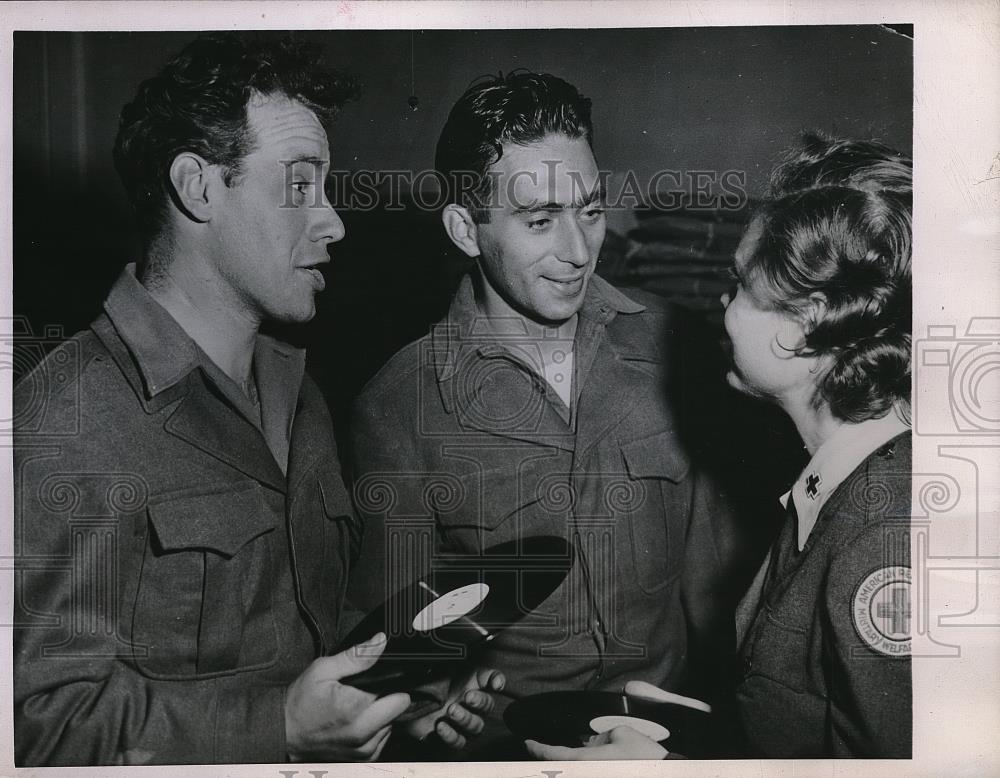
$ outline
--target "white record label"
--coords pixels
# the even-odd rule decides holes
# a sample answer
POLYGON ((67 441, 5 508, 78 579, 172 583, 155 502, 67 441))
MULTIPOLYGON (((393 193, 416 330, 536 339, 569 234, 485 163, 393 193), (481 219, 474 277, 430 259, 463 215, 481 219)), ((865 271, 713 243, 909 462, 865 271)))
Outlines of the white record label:
POLYGON ((472 611, 480 605, 489 593, 489 586, 484 583, 475 583, 450 591, 434 600, 422 609, 413 620, 413 628, 419 632, 426 632, 451 623, 472 611))
POLYGON ((655 722, 630 716, 614 715, 596 717, 589 723, 593 731, 599 734, 623 725, 631 728, 655 741, 660 742, 669 738, 670 734, 669 730, 655 722))

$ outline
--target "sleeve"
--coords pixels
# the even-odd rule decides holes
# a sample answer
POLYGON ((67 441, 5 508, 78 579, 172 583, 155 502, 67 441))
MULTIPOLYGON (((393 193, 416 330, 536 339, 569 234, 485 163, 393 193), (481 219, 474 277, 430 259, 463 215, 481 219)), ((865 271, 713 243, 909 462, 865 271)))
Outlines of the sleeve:
MULTIPOLYGON (((133 655, 155 651, 157 646, 135 646, 130 643, 128 617, 142 546, 136 546, 129 532, 111 530, 103 535, 87 529, 85 520, 69 532, 64 522, 43 509, 36 509, 38 482, 24 482, 15 492, 15 514, 20 524, 20 550, 15 567, 14 694, 14 741, 17 766, 167 764, 171 763, 283 762, 286 758, 284 736, 284 686, 253 681, 254 673, 224 674, 197 680, 155 678, 138 671, 133 655)), ((159 618, 171 620, 171 604, 165 603, 159 618)))
POLYGON ((767 436, 774 426, 773 414, 756 400, 748 400, 728 386, 725 379, 728 363, 718 341, 702 317, 681 307, 661 302, 667 357, 666 394, 674 414, 678 437, 695 465, 683 587, 684 600, 690 626, 705 648, 716 649, 719 640, 735 640, 735 630, 730 628, 738 601, 751 584, 783 515, 774 496, 784 490, 772 484, 776 477, 782 448, 767 436), (767 447, 768 456, 760 456, 762 444, 767 447))
POLYGON ((692 642, 720 656, 736 645, 733 616, 738 594, 734 591, 732 570, 738 541, 735 535, 735 517, 726 497, 711 478, 703 472, 695 471, 692 477, 691 510, 684 553, 684 568, 681 579, 681 596, 692 642))
POLYGON ((911 585, 908 534, 888 532, 883 524, 868 528, 842 549, 832 561, 823 602, 827 638, 824 647, 828 668, 827 682, 830 708, 828 737, 833 756, 909 758, 911 754, 912 726, 912 691, 910 649, 911 585))
POLYGON ((693 463, 690 479, 690 498, 681 593, 689 634, 689 663, 693 696, 711 696, 715 705, 729 695, 730 670, 735 656, 735 612, 738 601, 749 585, 770 540, 757 509, 759 501, 749 498, 747 463, 737 457, 745 450, 745 436, 733 434, 733 419, 739 397, 724 383, 725 365, 719 345, 700 317, 686 310, 660 302, 664 323, 657 327, 664 332, 667 372, 666 395, 674 416, 678 438, 693 463))
POLYGON ((689 632, 689 653, 693 670, 701 676, 702 684, 717 702, 730 695, 730 672, 735 661, 736 641, 736 607, 753 574, 753 563, 757 558, 747 552, 753 546, 745 536, 747 524, 726 492, 715 478, 703 471, 695 471, 683 573, 681 579, 681 596, 689 632))
MULTIPOLYGON (((426 519, 427 511, 424 506, 423 486, 414 439, 404 422, 405 413, 390 402, 377 402, 364 392, 353 408, 350 432, 350 482, 357 515, 362 525, 362 542, 348 591, 348 597, 355 607, 367 612, 382 604, 387 597, 419 576, 430 562, 429 553, 434 541, 433 521, 426 519)), ((395 393, 397 397, 417 397, 414 393, 395 393)))
POLYGON ((715 758, 727 758, 740 755, 741 732, 733 703, 736 657, 735 611, 743 587, 746 549, 739 534, 740 525, 732 505, 715 480, 703 472, 695 472, 691 510, 681 583, 681 596, 688 633, 686 688, 680 691, 712 704, 713 711, 690 736, 695 752, 715 758))
POLYGON ((35 690, 15 701, 15 760, 17 767, 210 763, 278 763, 286 761, 284 741, 284 687, 249 689, 222 682, 156 683, 144 679, 120 664, 106 663, 102 669, 91 666, 72 677, 62 671, 49 684, 35 684, 35 690))

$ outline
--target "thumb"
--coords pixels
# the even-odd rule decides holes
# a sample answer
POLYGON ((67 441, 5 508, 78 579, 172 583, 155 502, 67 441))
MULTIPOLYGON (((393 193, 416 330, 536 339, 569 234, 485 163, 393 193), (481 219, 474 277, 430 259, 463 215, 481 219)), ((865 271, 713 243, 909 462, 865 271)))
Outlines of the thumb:
POLYGON ((328 658, 325 668, 329 677, 335 679, 361 672, 373 666, 383 652, 387 644, 387 639, 384 633, 380 632, 364 642, 350 647, 339 653, 328 658))

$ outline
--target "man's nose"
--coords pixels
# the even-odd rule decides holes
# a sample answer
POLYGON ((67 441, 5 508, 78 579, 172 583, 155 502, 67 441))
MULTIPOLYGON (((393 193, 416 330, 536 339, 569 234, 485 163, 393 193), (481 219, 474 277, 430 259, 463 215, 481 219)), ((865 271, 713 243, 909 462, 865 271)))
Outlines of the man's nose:
POLYGON ((727 309, 732 298, 731 294, 731 290, 725 292, 724 291, 720 297, 720 301, 723 307, 727 309))
POLYGON ((346 233, 345 227, 339 215, 329 202, 325 191, 322 191, 321 202, 316 204, 312 211, 313 222, 312 233, 312 239, 317 242, 323 241, 330 242, 336 242, 342 239, 346 233))
POLYGON ((582 267, 588 264, 590 260, 590 254, 584 231, 574 218, 563 219, 561 241, 558 254, 559 259, 572 264, 578 267, 582 267))

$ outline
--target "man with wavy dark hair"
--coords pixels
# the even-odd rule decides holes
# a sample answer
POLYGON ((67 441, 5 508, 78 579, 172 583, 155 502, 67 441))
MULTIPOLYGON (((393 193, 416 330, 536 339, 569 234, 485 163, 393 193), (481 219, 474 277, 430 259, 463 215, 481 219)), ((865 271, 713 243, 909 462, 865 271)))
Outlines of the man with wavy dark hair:
MULTIPOLYGON (((141 261, 124 269, 93 324, 47 358, 15 391, 15 409, 45 402, 44 424, 18 430, 15 445, 19 555, 15 641, 15 751, 18 765, 60 765, 368 760, 379 756, 395 719, 411 704, 408 694, 371 695, 339 681, 374 664, 385 641, 377 635, 365 648, 327 656, 343 637, 344 590, 360 534, 341 477, 331 423, 322 395, 304 371, 304 352, 259 331, 265 323, 299 324, 313 317, 330 245, 344 237, 344 226, 323 193, 331 156, 324 123, 353 91, 348 81, 321 69, 314 51, 290 41, 245 41, 233 35, 208 35, 195 41, 140 89, 123 111, 114 156, 143 234, 141 261), (77 355, 80 371, 63 382, 49 380, 70 353, 77 355)), ((414 732, 433 727, 449 744, 459 745, 491 703, 475 677, 452 720, 435 711, 410 723, 414 732)))
POLYGON ((453 108, 436 146, 435 167, 448 189, 449 202, 465 206, 476 223, 489 223, 491 215, 490 203, 497 193, 494 187, 500 177, 490 168, 503 157, 505 144, 524 146, 539 142, 549 134, 582 140, 592 147, 593 137, 590 99, 580 94, 575 87, 556 77, 516 70, 504 77, 487 79, 471 87, 453 108))
POLYGON ((357 582, 361 601, 379 602, 395 576, 412 577, 410 569, 433 564, 433 553, 477 554, 495 545, 535 535, 563 536, 574 548, 575 560, 566 582, 526 621, 503 632, 489 643, 486 663, 504 671, 513 698, 556 689, 620 690, 625 679, 642 679, 675 690, 706 691, 705 676, 693 673, 692 655, 714 669, 713 652, 724 653, 731 642, 723 633, 735 601, 724 570, 733 556, 729 503, 689 455, 668 390, 678 364, 676 333, 684 328, 676 311, 655 295, 619 291, 593 273, 606 232, 602 182, 592 150, 591 103, 574 86, 552 75, 519 71, 474 83, 452 109, 437 146, 437 168, 449 187, 450 200, 441 217, 450 240, 474 262, 452 300, 448 315, 428 335, 397 353, 363 391, 356 405, 352 435, 359 510, 366 516, 365 563, 374 573, 357 582), (413 549, 433 549, 430 556, 408 553, 413 549))

